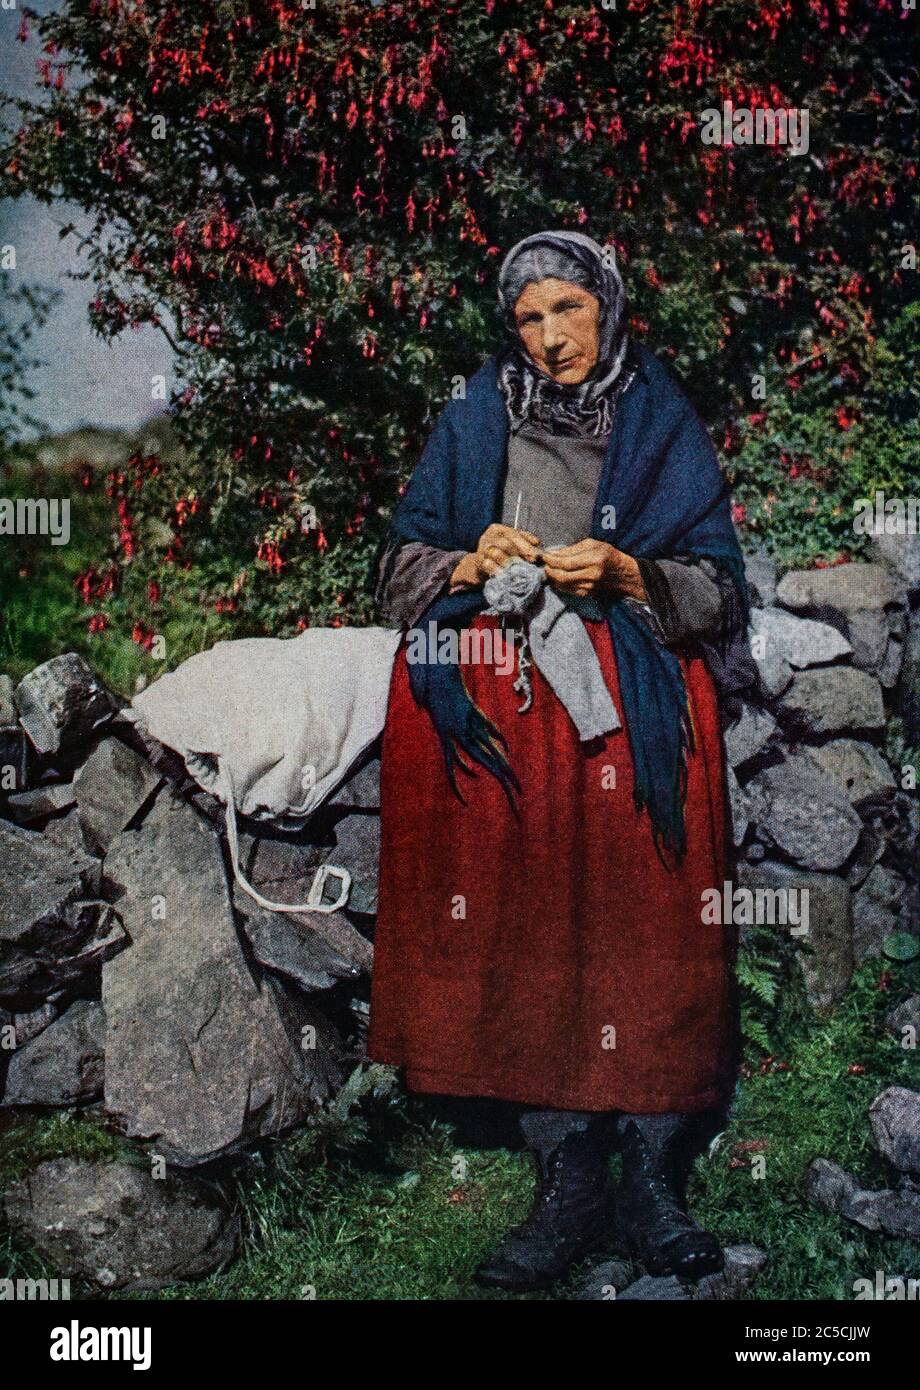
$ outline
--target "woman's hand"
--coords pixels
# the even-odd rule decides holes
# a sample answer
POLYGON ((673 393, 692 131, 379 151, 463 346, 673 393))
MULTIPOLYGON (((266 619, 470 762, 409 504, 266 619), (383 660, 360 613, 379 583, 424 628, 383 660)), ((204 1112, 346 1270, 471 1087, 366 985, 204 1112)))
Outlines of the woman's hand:
POLYGON ((646 602, 647 596, 638 565, 634 558, 605 542, 594 539, 586 539, 569 546, 542 552, 548 580, 557 588, 564 592, 581 596, 621 594, 646 602))
POLYGON ((465 555, 458 564, 451 576, 450 586, 452 592, 460 588, 480 585, 515 559, 520 558, 533 563, 539 555, 539 539, 530 533, 501 524, 495 523, 488 527, 479 540, 476 551, 465 555))

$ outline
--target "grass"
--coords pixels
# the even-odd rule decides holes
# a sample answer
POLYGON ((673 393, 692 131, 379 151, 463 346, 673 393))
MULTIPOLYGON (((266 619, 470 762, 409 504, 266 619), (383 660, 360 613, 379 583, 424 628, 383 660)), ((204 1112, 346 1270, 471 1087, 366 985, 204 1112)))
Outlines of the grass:
MULTIPOLYGON (((245 1223, 242 1251, 233 1265, 207 1279, 154 1293, 126 1295, 132 1299, 489 1300, 515 1296, 479 1289, 470 1278, 477 1260, 527 1208, 531 1180, 525 1155, 502 1150, 459 1149, 455 1134, 421 1099, 413 1098, 371 1117, 368 1136, 343 1152, 307 1130, 261 1152, 223 1177, 222 1186, 238 1203, 245 1223)), ((853 1299, 853 1281, 876 1271, 917 1277, 917 1246, 880 1237, 809 1206, 803 1196, 803 1178, 811 1159, 822 1155, 840 1163, 871 1188, 894 1181, 875 1148, 867 1116, 869 1104, 885 1085, 915 1085, 917 1057, 884 1031, 884 1016, 894 1003, 917 986, 917 966, 891 966, 892 988, 879 990, 880 965, 875 961, 862 967, 845 999, 829 1017, 804 1019, 793 1011, 785 1024, 781 1053, 772 1062, 746 1066, 729 1126, 710 1156, 701 1157, 690 1188, 693 1211, 727 1243, 751 1242, 768 1251, 770 1261, 748 1296, 755 1299, 853 1299), (756 1178, 750 1159, 763 1155, 766 1175, 756 1178)), ((45 1158, 63 1153, 108 1160, 126 1150, 89 1115, 17 1119, 0 1142, 0 1188, 45 1158)), ((6 1233, 0 1232, 0 1265, 11 1278, 55 1273, 6 1233)), ((562 1300, 575 1297, 584 1267, 552 1290, 528 1298, 562 1300)))

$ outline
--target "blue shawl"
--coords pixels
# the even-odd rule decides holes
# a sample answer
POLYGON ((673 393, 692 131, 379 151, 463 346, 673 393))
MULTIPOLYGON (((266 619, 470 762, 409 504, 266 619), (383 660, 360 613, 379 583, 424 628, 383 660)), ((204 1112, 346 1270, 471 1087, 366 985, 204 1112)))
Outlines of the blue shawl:
MULTIPOLYGON (((732 525, 728 488, 706 429, 672 376, 645 347, 634 344, 636 375, 619 400, 596 496, 591 534, 638 558, 659 559, 677 554, 725 566, 735 584, 746 617, 747 596, 742 555, 732 525)), ((392 519, 391 538, 396 542, 415 541, 442 548, 474 551, 484 529, 500 517, 510 424, 497 382, 498 355, 491 357, 468 383, 465 398, 453 400, 441 413, 392 519)), ((617 596, 604 606, 618 667, 623 717, 634 761, 636 806, 648 809, 656 847, 670 847, 681 857, 685 848, 683 813, 688 755, 693 746, 684 681, 677 656, 659 643, 644 618, 617 596)), ((498 777, 510 799, 521 787, 506 758, 504 737, 469 698, 459 666, 438 661, 438 633, 445 628, 463 629, 486 605, 481 589, 436 598, 419 623, 425 660, 408 664, 410 684, 417 703, 428 710, 442 745, 451 786, 459 797, 455 769, 474 774, 461 752, 498 777)))

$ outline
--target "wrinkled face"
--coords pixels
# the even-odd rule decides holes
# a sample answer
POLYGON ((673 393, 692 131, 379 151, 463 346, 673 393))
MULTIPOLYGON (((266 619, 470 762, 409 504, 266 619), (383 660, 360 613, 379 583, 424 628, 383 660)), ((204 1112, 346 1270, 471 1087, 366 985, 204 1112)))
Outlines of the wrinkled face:
POLYGON ((514 316, 523 344, 536 366, 559 383, 573 385, 581 383, 596 364, 599 350, 599 328, 601 305, 597 297, 576 283, 554 278, 546 278, 526 286, 515 304, 514 316))

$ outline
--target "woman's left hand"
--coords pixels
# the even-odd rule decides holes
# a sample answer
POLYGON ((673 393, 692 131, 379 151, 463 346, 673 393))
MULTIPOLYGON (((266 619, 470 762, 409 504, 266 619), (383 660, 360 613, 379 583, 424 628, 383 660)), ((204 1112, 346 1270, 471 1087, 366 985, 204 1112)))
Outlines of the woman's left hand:
POLYGON ((561 591, 582 596, 607 596, 618 593, 645 602, 647 597, 638 564, 634 558, 606 542, 589 538, 559 549, 541 551, 548 580, 561 591))

